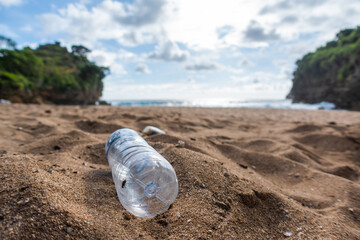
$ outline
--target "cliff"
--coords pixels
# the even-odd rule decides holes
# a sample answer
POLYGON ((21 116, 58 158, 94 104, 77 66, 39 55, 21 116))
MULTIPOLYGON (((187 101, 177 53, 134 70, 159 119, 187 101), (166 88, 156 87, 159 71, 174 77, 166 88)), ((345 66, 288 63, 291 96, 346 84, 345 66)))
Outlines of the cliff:
POLYGON ((315 103, 323 101, 333 102, 337 108, 357 110, 360 110, 360 26, 355 29, 346 29, 341 31, 336 35, 336 39, 327 43, 326 46, 318 48, 315 52, 307 54, 300 60, 296 61, 297 67, 294 73, 292 88, 288 96, 295 102, 315 103))
POLYGON ((36 49, 32 49, 27 47, 21 50, 0 49, 0 98, 9 100, 13 102, 30 103, 80 104, 93 104, 98 100, 102 93, 103 85, 102 81, 108 71, 108 68, 101 67, 92 62, 87 59, 86 54, 91 51, 82 46, 72 46, 72 52, 68 52, 66 48, 61 46, 57 41, 55 44, 49 44, 41 45, 36 49))

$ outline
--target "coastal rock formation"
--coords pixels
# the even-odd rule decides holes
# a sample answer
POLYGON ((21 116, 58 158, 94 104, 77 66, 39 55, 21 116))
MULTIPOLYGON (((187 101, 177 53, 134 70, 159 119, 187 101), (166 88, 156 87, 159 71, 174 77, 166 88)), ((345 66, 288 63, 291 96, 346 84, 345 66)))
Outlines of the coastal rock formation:
POLYGON ((356 29, 346 29, 339 32, 336 36, 336 40, 329 42, 325 46, 318 48, 315 52, 307 54, 300 60, 296 61, 297 68, 294 73, 293 86, 288 96, 295 102, 318 103, 316 102, 326 101, 334 103, 337 108, 360 110, 360 26, 356 29))
POLYGON ((82 46, 72 46, 72 51, 70 52, 58 42, 53 44, 40 45, 37 49, 33 49, 26 47, 21 50, 0 49, 0 98, 9 100, 16 103, 44 103, 67 104, 93 104, 98 101, 102 93, 103 85, 102 81, 109 69, 107 68, 98 66, 87 59, 86 55, 90 50, 82 46))

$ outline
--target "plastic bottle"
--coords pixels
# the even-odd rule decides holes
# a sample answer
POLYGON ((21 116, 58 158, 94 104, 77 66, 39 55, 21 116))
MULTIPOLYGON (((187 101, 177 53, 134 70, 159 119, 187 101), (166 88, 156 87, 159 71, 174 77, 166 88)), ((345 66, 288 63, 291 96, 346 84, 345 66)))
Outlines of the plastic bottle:
POLYGON ((140 217, 153 217, 166 211, 176 198, 178 191, 178 183, 175 171, 169 162, 154 149, 134 130, 124 128, 116 131, 110 135, 106 144, 105 149, 106 155, 110 166, 112 170, 112 174, 119 199, 124 208, 134 215, 140 217))

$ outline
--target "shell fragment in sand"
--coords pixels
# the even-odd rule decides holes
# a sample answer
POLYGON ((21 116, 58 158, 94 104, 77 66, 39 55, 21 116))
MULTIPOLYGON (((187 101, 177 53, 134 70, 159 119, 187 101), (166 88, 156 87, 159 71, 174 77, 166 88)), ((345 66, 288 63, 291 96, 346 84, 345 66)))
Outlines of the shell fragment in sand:
POLYGON ((165 131, 162 130, 156 127, 152 126, 146 126, 143 130, 142 132, 148 135, 155 134, 166 134, 165 131))

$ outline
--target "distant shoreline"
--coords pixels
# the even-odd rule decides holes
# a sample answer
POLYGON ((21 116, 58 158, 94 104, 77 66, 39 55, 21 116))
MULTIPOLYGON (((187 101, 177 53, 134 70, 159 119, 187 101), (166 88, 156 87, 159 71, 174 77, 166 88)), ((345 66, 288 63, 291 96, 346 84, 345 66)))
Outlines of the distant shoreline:
POLYGON ((252 100, 234 100, 212 99, 188 100, 143 100, 105 100, 113 106, 119 106, 142 107, 150 106, 163 107, 190 107, 213 108, 262 108, 285 109, 314 110, 330 110, 335 109, 335 105, 331 103, 325 102, 318 103, 314 104, 298 103, 292 103, 291 99, 282 99, 270 100, 266 99, 252 100))

